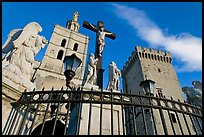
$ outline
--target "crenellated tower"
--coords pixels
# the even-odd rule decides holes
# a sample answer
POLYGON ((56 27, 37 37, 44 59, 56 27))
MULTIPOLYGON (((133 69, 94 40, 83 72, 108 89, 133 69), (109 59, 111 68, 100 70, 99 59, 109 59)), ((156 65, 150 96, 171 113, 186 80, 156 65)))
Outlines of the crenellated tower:
POLYGON ((124 66, 122 70, 123 88, 124 91, 127 92, 131 91, 132 93, 141 91, 139 92, 143 93, 142 89, 139 85, 141 81, 148 79, 155 81, 155 86, 154 93, 158 95, 159 89, 161 89, 163 94, 167 97, 172 97, 176 99, 184 100, 184 99, 180 85, 178 81, 177 75, 173 67, 172 62, 172 57, 170 53, 171 52, 165 52, 165 51, 146 48, 140 46, 136 46, 134 50, 131 54, 124 66))

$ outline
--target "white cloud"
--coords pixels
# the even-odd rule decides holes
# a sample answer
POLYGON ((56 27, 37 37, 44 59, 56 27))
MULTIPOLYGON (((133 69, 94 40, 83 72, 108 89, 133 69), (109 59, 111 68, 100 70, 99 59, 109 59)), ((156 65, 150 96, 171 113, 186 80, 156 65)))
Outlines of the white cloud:
POLYGON ((138 36, 142 39, 146 41, 155 48, 162 48, 172 53, 173 58, 180 62, 183 65, 176 66, 177 71, 180 72, 185 72, 202 71, 202 39, 198 37, 196 37, 188 33, 181 33, 177 35, 169 35, 165 34, 167 33, 165 29, 163 30, 158 27, 145 13, 144 11, 138 9, 125 6, 117 4, 111 4, 114 8, 114 12, 119 18, 123 19, 137 31, 138 36))

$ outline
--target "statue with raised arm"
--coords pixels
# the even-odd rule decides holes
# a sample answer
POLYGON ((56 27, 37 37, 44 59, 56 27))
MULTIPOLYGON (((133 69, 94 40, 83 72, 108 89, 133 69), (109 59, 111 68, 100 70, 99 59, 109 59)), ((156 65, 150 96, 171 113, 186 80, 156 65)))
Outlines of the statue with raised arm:
POLYGON ((92 53, 89 55, 88 66, 86 75, 86 79, 85 83, 94 84, 95 81, 97 77, 96 72, 96 67, 98 59, 95 59, 95 57, 92 53))
POLYGON ((104 24, 102 22, 98 22, 98 26, 96 27, 90 23, 89 23, 92 28, 96 31, 96 35, 98 37, 96 38, 98 50, 98 54, 101 58, 103 50, 103 49, 105 46, 105 35, 112 35, 113 33, 105 31, 104 28, 104 24))
POLYGON ((119 85, 120 83, 119 78, 121 74, 119 69, 117 68, 116 63, 112 61, 109 65, 109 82, 108 83, 107 90, 112 90, 110 89, 115 90, 119 91, 117 90, 119 90, 119 85))
POLYGON ((34 58, 37 53, 38 53, 40 49, 44 48, 45 46, 48 42, 44 37, 37 34, 42 31, 42 30, 41 26, 37 23, 36 22, 32 22, 28 24, 22 29, 16 29, 12 30, 8 36, 8 38, 2 47, 2 51, 3 55, 2 60, 2 73, 5 77, 9 79, 15 83, 20 85, 31 91, 35 87, 35 83, 31 83, 31 73, 33 68, 36 67, 34 62, 34 58))

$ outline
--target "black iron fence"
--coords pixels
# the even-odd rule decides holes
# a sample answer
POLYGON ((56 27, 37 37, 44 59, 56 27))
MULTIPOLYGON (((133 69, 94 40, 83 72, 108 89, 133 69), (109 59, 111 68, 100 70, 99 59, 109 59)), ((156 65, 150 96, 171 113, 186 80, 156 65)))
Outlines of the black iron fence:
POLYGON ((3 130, 3 135, 66 135, 73 134, 77 135, 84 134, 96 134, 101 135, 106 134, 115 135, 113 134, 126 135, 153 135, 162 134, 169 135, 167 134, 178 135, 202 135, 202 108, 199 106, 193 106, 185 102, 176 101, 172 98, 168 99, 162 96, 150 96, 112 92, 85 91, 79 90, 71 91, 62 89, 60 90, 43 91, 24 92, 21 97, 17 102, 12 103, 13 108, 12 109, 3 130))

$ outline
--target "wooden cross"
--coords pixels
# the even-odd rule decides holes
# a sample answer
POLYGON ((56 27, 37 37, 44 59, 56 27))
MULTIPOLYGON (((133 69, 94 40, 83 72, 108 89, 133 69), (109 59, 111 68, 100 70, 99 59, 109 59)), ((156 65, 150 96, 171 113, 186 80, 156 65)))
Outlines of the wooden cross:
MULTIPOLYGON (((114 40, 115 38, 116 40, 116 35, 113 33, 104 29, 104 25, 102 21, 98 21, 97 24, 97 26, 86 21, 83 22, 83 27, 95 32, 96 32, 96 37, 95 54, 95 58, 98 58, 98 61, 96 69, 97 69, 97 83, 98 83, 102 82, 98 79, 103 79, 98 77, 99 76, 101 77, 102 74, 98 74, 99 70, 102 70, 102 57, 103 49, 105 46, 105 37, 107 37, 114 40)), ((104 71, 99 71, 102 72, 104 71)), ((100 84, 99 87, 101 86, 100 84)))

